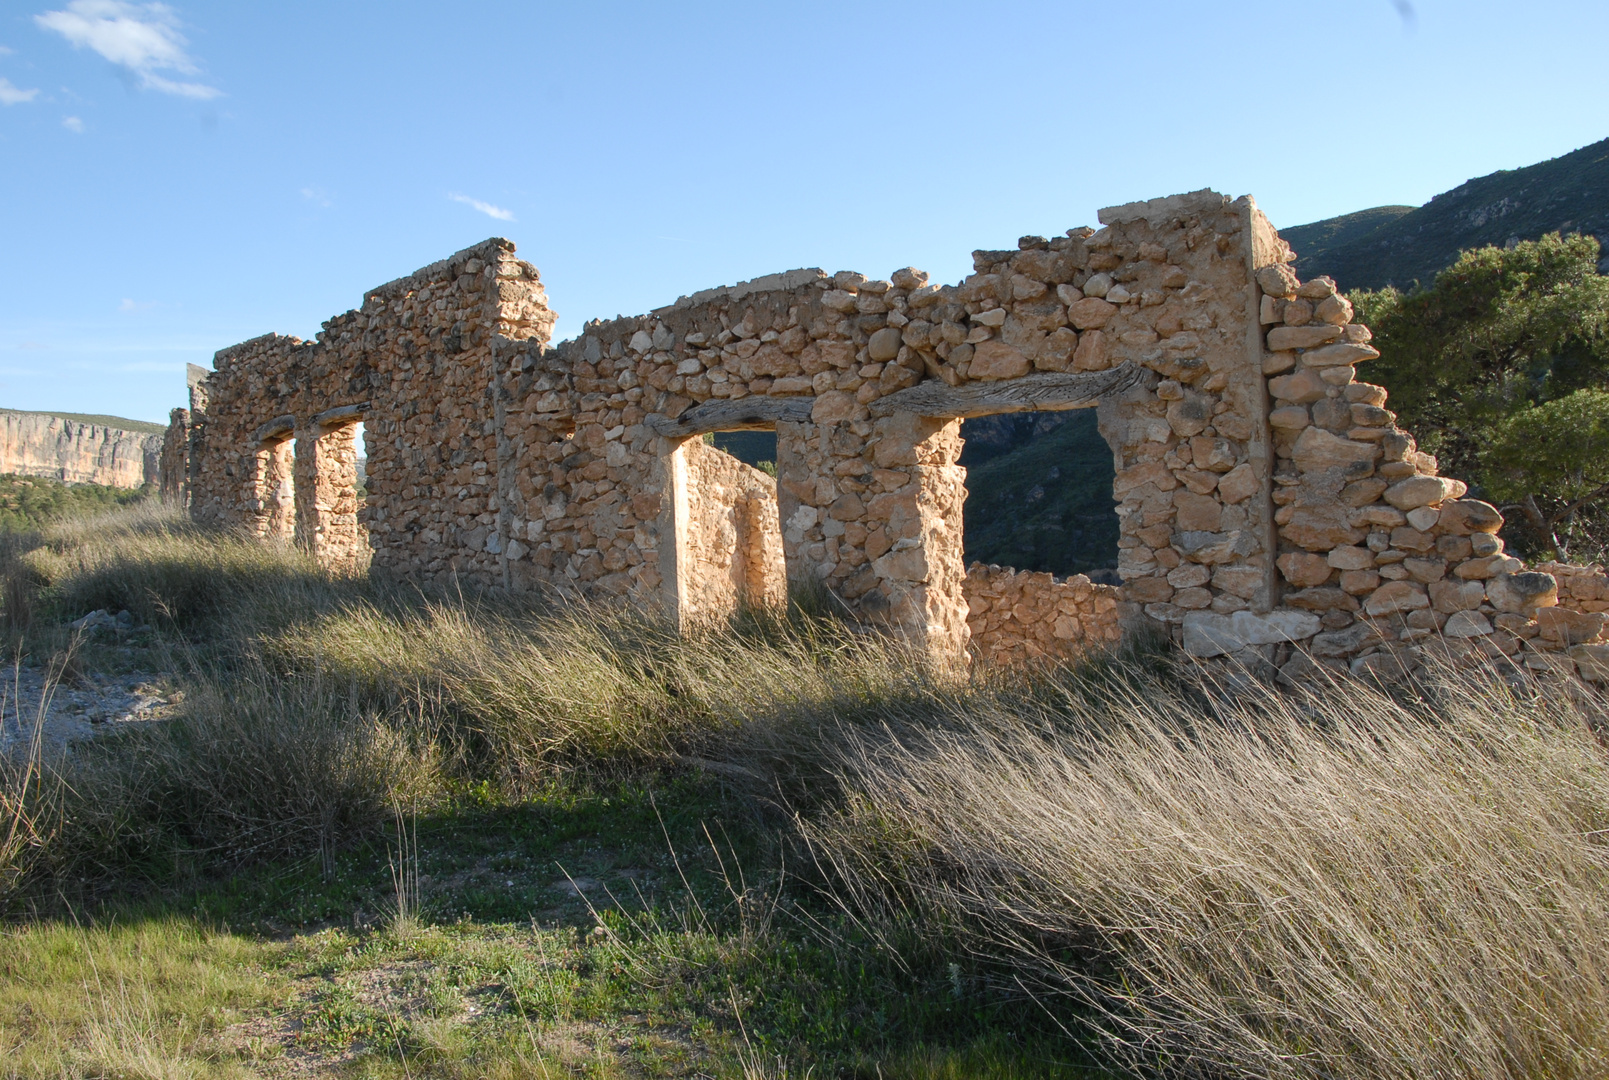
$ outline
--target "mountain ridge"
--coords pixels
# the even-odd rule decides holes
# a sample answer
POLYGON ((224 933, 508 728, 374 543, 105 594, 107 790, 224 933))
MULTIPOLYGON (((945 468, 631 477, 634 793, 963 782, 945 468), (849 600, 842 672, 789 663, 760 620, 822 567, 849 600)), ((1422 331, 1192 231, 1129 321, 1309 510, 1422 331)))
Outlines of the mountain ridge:
MULTIPOLYGON (((1343 290, 1380 288, 1390 284, 1406 290, 1417 282, 1426 285, 1464 249, 1536 239, 1549 232, 1579 232, 1609 242, 1609 139, 1604 139, 1555 158, 1470 179, 1419 207, 1388 206, 1376 207, 1280 230, 1298 256, 1293 266, 1302 278, 1330 275, 1343 290)), ((1609 256, 1599 266, 1609 272, 1609 256)))

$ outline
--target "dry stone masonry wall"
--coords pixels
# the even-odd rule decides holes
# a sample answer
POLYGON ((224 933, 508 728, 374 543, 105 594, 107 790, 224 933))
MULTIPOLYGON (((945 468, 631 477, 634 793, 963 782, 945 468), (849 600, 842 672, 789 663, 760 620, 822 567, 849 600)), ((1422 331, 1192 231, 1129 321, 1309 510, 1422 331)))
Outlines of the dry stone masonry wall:
POLYGON ((1229 656, 1300 680, 1330 667, 1382 672, 1416 665, 1428 648, 1595 676, 1607 590, 1597 570, 1529 569, 1503 554, 1498 511, 1472 499, 1396 426, 1381 388, 1357 380, 1354 367, 1378 355, 1331 281, 1297 281, 1290 251, 1251 201, 1204 191, 1103 210, 1101 225, 973 253, 974 274, 950 286, 908 267, 883 278, 802 269, 696 294, 644 315, 586 324, 578 337, 550 347, 552 319, 536 270, 494 239, 367 294, 362 308, 330 320, 314 342, 270 335, 222 351, 172 426, 164 453, 187 459, 169 487, 197 518, 303 543, 328 560, 428 582, 454 576, 505 589, 632 602, 687 620, 721 617, 743 599, 775 603, 790 583, 825 586, 855 619, 909 636, 940 663, 1070 656, 1144 625, 1163 630, 1197 657, 1229 656), (961 419, 991 413, 1093 407, 1115 458, 1121 588, 962 564, 961 419), (702 443, 708 431, 774 429, 778 446, 775 480, 702 443), (367 497, 355 495, 351 426, 361 421, 367 443, 367 497))

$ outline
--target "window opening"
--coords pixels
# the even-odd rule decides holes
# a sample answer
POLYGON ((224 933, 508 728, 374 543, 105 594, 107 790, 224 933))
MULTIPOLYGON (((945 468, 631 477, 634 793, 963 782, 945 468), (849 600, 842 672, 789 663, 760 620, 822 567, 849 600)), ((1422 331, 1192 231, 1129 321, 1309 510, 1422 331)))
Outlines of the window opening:
POLYGON ((777 434, 775 430, 742 430, 710 433, 706 438, 713 445, 748 465, 755 467, 775 478, 777 455, 777 434))
POLYGON ((967 566, 975 561, 1064 576, 1081 573, 1102 584, 1121 584, 1117 573, 1119 522, 1112 494, 1115 471, 1114 453, 1098 429, 1095 408, 1066 411, 1017 413, 971 418, 961 425, 965 444, 959 461, 967 470, 963 530, 964 556, 967 566))

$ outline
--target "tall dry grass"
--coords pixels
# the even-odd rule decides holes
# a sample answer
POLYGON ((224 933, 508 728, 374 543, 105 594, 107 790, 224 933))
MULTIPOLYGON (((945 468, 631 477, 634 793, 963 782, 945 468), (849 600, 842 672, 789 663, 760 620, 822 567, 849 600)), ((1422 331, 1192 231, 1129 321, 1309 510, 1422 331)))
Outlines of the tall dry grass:
POLYGON ((489 594, 432 594, 322 570, 294 550, 197 528, 158 508, 144 507, 99 521, 54 527, 15 563, 40 620, 33 641, 47 651, 60 646, 62 623, 95 608, 127 609, 158 627, 157 658, 185 682, 184 700, 173 720, 97 740, 41 767, 29 820, 57 820, 53 841, 11 861, 11 879, 113 881, 176 862, 203 868, 330 849, 376 832, 395 802, 428 802, 449 776, 516 788, 562 769, 609 773, 693 765, 773 798, 792 777, 815 769, 807 750, 821 726, 908 709, 961 692, 932 678, 905 647, 802 612, 749 611, 731 623, 680 636, 652 617, 616 609, 544 608, 489 594))
POLYGON ((431 595, 321 571, 296 552, 209 533, 151 511, 53 531, 13 560, 33 621, 22 640, 94 607, 126 607, 155 622, 187 694, 177 718, 34 766, 32 788, 4 788, 36 833, 0 874, 24 898, 77 879, 124 882, 182 855, 203 868, 321 850, 379 831, 398 804, 425 805, 451 775, 517 787, 552 770, 709 769, 758 798, 791 805, 831 896, 900 950, 968 951, 1006 992, 1029 998, 1058 1022, 1098 1033, 1115 1062, 1145 1074, 1319 1078, 1600 1077, 1609 1052, 1609 765, 1580 700, 1460 674, 1394 697, 1351 683, 1303 698, 1244 679, 1230 688, 1129 655, 1090 667, 945 681, 897 643, 801 612, 758 612, 680 636, 646 616, 602 609, 525 607, 500 596, 431 595))
POLYGON ((878 926, 910 920, 941 928, 994 968, 1003 984, 1099 1034, 1115 1058, 1142 1074, 1415 1080, 1602 1077, 1609 1068, 1609 759, 1568 695, 1516 693, 1499 680, 1469 677, 1439 678, 1422 697, 1404 702, 1352 683, 1304 698, 1248 683, 1231 695, 1213 684, 1120 678, 1070 687, 1058 699, 963 711, 934 726, 851 730, 831 754, 848 797, 842 809, 804 827, 848 904, 878 926))
POLYGON ((261 639, 263 661, 281 673, 320 671, 358 686, 377 707, 414 715, 467 766, 513 780, 558 768, 642 768, 697 761, 725 764, 727 775, 786 773, 824 723, 853 722, 949 699, 963 690, 934 677, 909 649, 897 641, 858 634, 834 620, 747 611, 742 619, 681 634, 648 615, 579 605, 548 612, 523 612, 489 603, 431 600, 405 605, 393 597, 350 603, 314 623, 261 639))

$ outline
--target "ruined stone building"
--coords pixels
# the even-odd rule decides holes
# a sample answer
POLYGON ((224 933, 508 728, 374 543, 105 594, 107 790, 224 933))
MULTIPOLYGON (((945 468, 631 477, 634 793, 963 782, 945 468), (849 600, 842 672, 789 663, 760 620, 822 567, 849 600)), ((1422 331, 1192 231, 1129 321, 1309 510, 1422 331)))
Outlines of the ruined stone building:
POLYGON ((722 617, 745 596, 775 602, 796 582, 825 585, 849 617, 905 635, 938 661, 1070 655, 1141 625, 1165 630, 1196 656, 1232 654, 1300 676, 1315 663, 1364 669, 1410 661, 1429 639, 1460 653, 1515 656, 1535 668, 1575 667, 1595 678, 1609 584, 1595 569, 1534 573, 1503 552, 1498 512, 1472 499, 1396 426, 1383 389, 1356 379, 1356 367, 1379 355, 1330 280, 1297 281, 1290 251, 1252 201, 1204 191, 1102 210, 1101 225, 973 253, 975 274, 946 286, 909 267, 881 279, 803 269, 694 294, 642 316, 587 323, 579 337, 551 346, 553 318, 536 269, 495 238, 367 293, 360 308, 329 320, 314 342, 270 334, 226 349, 192 383, 190 410, 176 410, 164 450, 165 488, 198 519, 306 545, 325 560, 428 583, 454 576, 499 588, 638 603, 687 621, 722 617), (998 413, 1094 408, 1115 460, 1121 587, 962 563, 961 419, 998 413), (705 443, 708 431, 775 430, 776 479, 705 443), (358 497, 353 429, 362 423, 368 490, 358 497))

